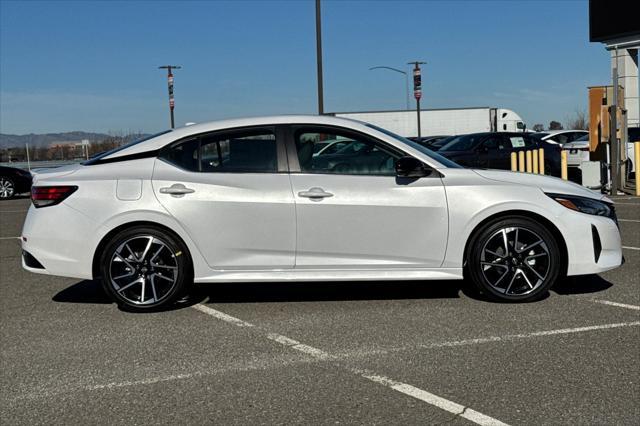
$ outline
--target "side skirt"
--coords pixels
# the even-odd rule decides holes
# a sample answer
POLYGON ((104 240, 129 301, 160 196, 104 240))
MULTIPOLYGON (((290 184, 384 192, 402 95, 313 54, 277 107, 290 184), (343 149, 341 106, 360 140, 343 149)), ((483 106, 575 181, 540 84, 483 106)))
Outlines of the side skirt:
POLYGON ((219 271, 214 274, 202 277, 197 277, 194 281, 198 283, 229 282, 267 282, 290 281, 374 281, 397 280, 458 280, 463 279, 462 268, 431 268, 429 269, 384 269, 366 270, 362 269, 356 270, 307 269, 244 271, 219 271))

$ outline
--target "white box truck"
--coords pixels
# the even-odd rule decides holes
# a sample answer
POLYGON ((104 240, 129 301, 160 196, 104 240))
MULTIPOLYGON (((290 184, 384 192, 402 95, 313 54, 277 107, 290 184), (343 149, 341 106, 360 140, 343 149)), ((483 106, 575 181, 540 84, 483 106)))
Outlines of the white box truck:
MULTIPOLYGON (((501 131, 507 131, 512 132, 525 130, 525 126, 521 117, 513 111, 508 109, 488 107, 474 107, 470 108, 442 109, 427 109, 421 111, 421 136, 440 135, 454 135, 480 132, 501 131)), ((405 137, 417 137, 417 114, 415 110, 393 110, 391 111, 350 112, 340 112, 330 113, 331 115, 363 121, 386 129, 405 137)))

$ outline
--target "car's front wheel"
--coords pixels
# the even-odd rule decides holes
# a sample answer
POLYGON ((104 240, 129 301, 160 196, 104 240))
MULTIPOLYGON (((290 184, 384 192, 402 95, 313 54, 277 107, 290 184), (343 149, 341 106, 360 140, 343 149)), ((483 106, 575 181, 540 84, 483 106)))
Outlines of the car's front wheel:
POLYGON ((191 261, 187 250, 182 241, 166 231, 153 227, 137 227, 124 230, 116 235, 106 244, 101 257, 101 274, 104 288, 114 301, 123 308, 134 311, 148 311, 168 308, 184 295, 192 280, 191 261))
POLYGON ((12 180, 6 177, 0 177, 0 199, 7 199, 12 198, 15 194, 15 186, 12 180))
POLYGON ((521 302, 537 300, 546 294, 560 276, 562 261, 558 243, 552 234, 543 226, 528 218, 515 216, 503 218, 487 225, 477 233, 472 242, 467 257, 467 270, 470 277, 479 290, 490 298, 495 300, 521 302))

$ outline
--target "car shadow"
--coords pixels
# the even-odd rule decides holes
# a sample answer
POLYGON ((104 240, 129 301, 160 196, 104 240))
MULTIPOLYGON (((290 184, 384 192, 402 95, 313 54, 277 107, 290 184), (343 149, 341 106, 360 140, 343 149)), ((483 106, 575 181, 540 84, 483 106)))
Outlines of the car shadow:
POLYGON ((582 276, 576 276, 566 277, 557 283, 551 290, 560 295, 588 294, 600 292, 608 289, 614 285, 598 275, 584 275, 582 276))
MULTIPOLYGON (((471 284, 466 281, 369 281, 347 282, 284 282, 262 283, 219 283, 194 285, 191 292, 166 311, 184 308, 200 303, 224 303, 228 304, 247 303, 312 302, 382 300, 441 299, 461 298, 461 294, 472 299, 485 302, 489 301, 486 297, 476 291, 471 284)), ((51 300, 59 303, 108 304, 112 303, 98 280, 83 280, 57 293, 51 300)), ((611 287, 611 283, 596 275, 564 278, 551 290, 560 295, 568 295, 592 293, 603 291, 611 287)), ((546 294, 543 299, 550 295, 546 294)))
POLYGON ((105 292, 100 282, 95 280, 83 280, 57 293, 52 299, 53 301, 63 303, 99 304, 110 304, 112 302, 105 292))
POLYGON ((21 194, 17 194, 10 198, 2 199, 0 200, 4 201, 7 201, 23 199, 29 199, 31 195, 29 194, 31 193, 25 193, 21 194))
MULTIPOLYGON (((375 282, 364 281, 360 282, 309 282, 233 283, 194 284, 190 294, 177 303, 183 307, 207 301, 209 303, 262 303, 285 302, 328 301, 412 299, 459 298, 461 292, 472 296, 464 281, 385 281, 375 282)), ((61 291, 52 297, 53 301, 61 303, 102 304, 112 303, 98 280, 83 280, 61 291)))
POLYGON ((239 283, 200 285, 196 291, 200 293, 200 298, 211 303, 263 303, 286 302, 332 301, 386 300, 401 299, 428 299, 459 298, 461 292, 466 294, 468 290, 465 283, 461 281, 356 281, 354 282, 287 282, 265 283, 239 283))

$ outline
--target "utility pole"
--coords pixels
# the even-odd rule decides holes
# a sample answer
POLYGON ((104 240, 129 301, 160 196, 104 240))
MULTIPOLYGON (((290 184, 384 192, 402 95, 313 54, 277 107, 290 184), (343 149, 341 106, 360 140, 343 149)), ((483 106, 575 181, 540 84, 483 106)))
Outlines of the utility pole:
POLYGON ((26 155, 28 168, 29 172, 31 171, 30 164, 29 147, 28 143, 25 143, 26 149, 26 155))
POLYGON ((610 159, 610 176, 611 174, 610 191, 611 195, 617 195, 620 166, 619 145, 617 136, 619 123, 617 122, 618 102, 618 49, 616 45, 614 52, 614 63, 612 71, 613 95, 613 101, 610 107, 610 133, 609 137, 610 159))
POLYGON ((169 101, 170 115, 171 129, 175 128, 174 115, 174 105, 175 107, 174 98, 174 78, 172 72, 173 69, 181 69, 181 66, 175 65, 165 65, 157 67, 160 69, 167 69, 168 73, 168 83, 169 101))
POLYGON ((419 140, 421 137, 421 119, 420 100, 422 96, 421 83, 421 75, 420 64, 426 64, 426 62, 416 61, 407 63, 410 65, 413 64, 414 66, 413 72, 414 86, 414 96, 416 100, 417 122, 417 136, 419 140))
POLYGON ((316 45, 317 67, 317 79, 318 101, 318 112, 320 115, 324 114, 323 89, 323 77, 322 54, 322 46, 321 23, 321 7, 320 0, 316 0, 315 6, 316 18, 316 45))

